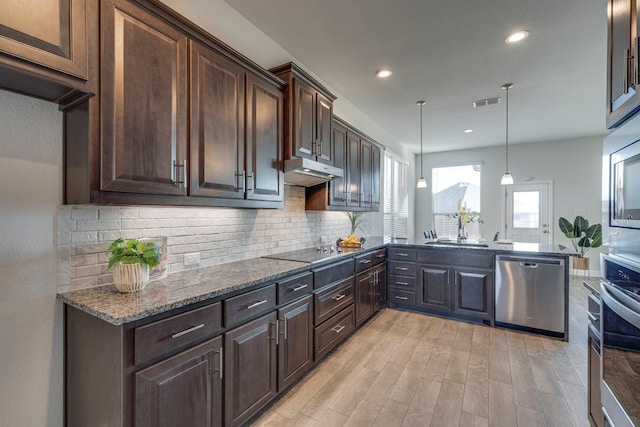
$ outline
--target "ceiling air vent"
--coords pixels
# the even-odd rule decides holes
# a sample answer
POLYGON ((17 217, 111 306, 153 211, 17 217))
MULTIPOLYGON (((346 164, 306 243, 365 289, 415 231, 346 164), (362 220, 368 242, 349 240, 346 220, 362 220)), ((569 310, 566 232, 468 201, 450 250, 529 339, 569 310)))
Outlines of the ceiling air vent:
POLYGON ((495 98, 490 98, 474 101, 472 102, 474 108, 482 107, 484 106, 497 104, 501 102, 501 98, 499 97, 493 97, 495 98))

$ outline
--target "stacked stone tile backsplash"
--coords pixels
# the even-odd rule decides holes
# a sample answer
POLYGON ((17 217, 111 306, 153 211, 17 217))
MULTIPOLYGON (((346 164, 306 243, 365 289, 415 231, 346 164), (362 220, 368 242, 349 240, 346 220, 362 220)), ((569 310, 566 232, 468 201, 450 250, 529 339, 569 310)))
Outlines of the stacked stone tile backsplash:
MULTIPOLYGON (((349 232, 349 221, 342 212, 305 212, 305 188, 285 186, 285 208, 281 210, 177 207, 165 207, 72 205, 60 207, 58 217, 58 287, 60 291, 78 289, 112 283, 112 274, 107 269, 107 257, 105 252, 110 243, 117 238, 167 238, 168 274, 185 269, 184 254, 197 252, 201 255, 198 268, 319 245, 320 236, 325 236, 329 245, 349 232)), ((370 221, 366 221, 364 235, 370 235, 370 221)))

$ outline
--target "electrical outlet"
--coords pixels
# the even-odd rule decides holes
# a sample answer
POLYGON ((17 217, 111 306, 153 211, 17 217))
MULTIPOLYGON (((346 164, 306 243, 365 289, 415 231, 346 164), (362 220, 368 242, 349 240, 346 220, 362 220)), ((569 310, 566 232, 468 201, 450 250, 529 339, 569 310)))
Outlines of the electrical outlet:
POLYGON ((326 236, 322 235, 320 236, 319 237, 319 243, 322 244, 328 243, 327 242, 327 240, 326 236))
POLYGON ((185 267, 198 266, 200 263, 200 254, 199 252, 196 252, 192 253, 184 254, 184 258, 183 262, 185 267))

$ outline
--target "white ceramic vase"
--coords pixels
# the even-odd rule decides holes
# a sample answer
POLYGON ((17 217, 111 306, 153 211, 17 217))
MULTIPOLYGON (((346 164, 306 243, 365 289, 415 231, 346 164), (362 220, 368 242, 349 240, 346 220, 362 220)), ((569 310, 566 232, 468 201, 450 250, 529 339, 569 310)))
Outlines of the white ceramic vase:
POLYGON ((113 283, 119 291, 128 293, 137 292, 143 290, 149 281, 149 269, 147 265, 138 263, 134 264, 117 264, 114 266, 113 277, 113 283))

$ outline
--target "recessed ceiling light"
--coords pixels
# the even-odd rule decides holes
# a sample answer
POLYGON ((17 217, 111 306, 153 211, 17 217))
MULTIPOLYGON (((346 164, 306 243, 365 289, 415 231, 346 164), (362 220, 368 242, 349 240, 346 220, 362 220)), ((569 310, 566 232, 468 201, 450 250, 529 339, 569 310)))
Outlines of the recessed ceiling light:
POLYGON ((470 133, 474 131, 473 129, 464 129, 464 131, 462 132, 466 133, 470 133))
POLYGON ((504 40, 508 43, 515 43, 520 41, 524 39, 529 35, 528 31, 522 30, 521 31, 517 31, 508 35, 504 40))
POLYGON ((376 76, 379 78, 386 78, 392 75, 392 71, 389 69, 381 69, 376 72, 376 76))

